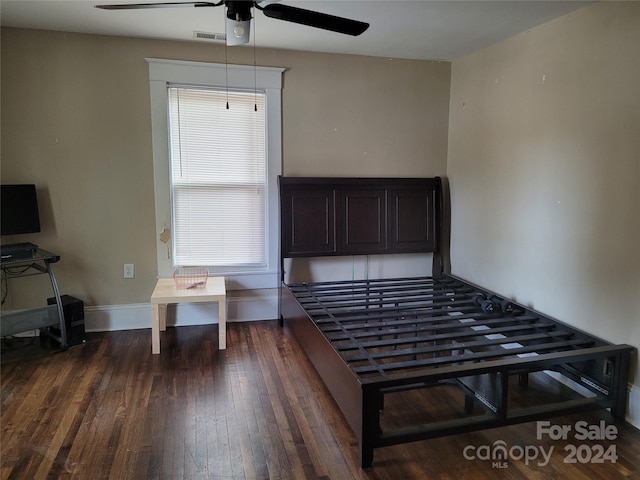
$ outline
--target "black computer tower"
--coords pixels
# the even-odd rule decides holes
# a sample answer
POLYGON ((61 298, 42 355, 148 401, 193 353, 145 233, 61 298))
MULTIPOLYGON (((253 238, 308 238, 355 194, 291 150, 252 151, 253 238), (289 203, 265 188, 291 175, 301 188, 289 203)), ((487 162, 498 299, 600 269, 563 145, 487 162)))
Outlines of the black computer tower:
MULTIPOLYGON (((84 305, 83 301, 74 297, 67 295, 62 295, 61 297, 63 311, 65 322, 68 346, 78 345, 86 342, 84 315, 84 305)), ((60 337, 60 329, 57 327, 48 327, 53 334, 60 337)), ((46 299, 49 305, 56 304, 56 299, 54 297, 46 299)))

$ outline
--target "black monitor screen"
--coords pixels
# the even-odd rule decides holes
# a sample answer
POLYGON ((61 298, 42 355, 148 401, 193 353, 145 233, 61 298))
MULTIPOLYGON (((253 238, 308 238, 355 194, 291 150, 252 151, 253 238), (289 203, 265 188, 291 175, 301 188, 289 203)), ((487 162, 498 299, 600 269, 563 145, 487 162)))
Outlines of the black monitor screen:
POLYGON ((29 184, 22 184, 20 185, 0 185, 0 218, 1 222, 0 227, 0 235, 11 235, 40 232, 40 225, 36 189, 35 185, 29 184))

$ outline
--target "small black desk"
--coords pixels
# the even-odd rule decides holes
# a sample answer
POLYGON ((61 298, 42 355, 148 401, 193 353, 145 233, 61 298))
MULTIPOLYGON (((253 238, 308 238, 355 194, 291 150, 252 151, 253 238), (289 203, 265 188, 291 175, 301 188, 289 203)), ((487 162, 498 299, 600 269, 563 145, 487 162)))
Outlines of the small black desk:
POLYGON ((60 260, 60 256, 45 250, 38 248, 28 257, 3 260, 0 264, 3 282, 15 278, 43 274, 48 274, 52 287, 56 303, 45 307, 7 313, 2 312, 0 316, 0 336, 2 337, 36 329, 42 329, 60 343, 60 347, 64 350, 68 349, 66 327, 60 294, 53 270, 52 265, 60 260), (60 338, 43 328, 49 326, 59 326, 60 338))

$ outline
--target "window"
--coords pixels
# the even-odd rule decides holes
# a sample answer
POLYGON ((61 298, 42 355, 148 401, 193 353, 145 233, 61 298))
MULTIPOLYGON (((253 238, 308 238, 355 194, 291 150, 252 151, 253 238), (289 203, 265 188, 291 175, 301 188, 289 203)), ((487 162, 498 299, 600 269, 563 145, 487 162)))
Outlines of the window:
POLYGON ((234 288, 269 288, 278 286, 278 206, 277 177, 281 172, 281 68, 227 65, 155 59, 147 59, 149 66, 156 215, 158 276, 171 276, 176 265, 207 265, 211 274, 225 275, 234 288), (231 137, 246 128, 249 134, 242 140, 231 137), (226 118, 222 123, 216 124, 213 117, 226 118), (208 112, 223 107, 222 114, 208 112), (212 212, 215 219, 205 219, 212 212), (258 116, 253 110, 257 102, 258 116), (208 105, 203 111, 197 106, 208 105), (204 124, 206 132, 198 130, 204 124), (227 96, 230 109, 226 110, 227 96))
POLYGON ((266 186, 264 93, 243 92, 169 86, 169 122, 171 153, 171 190, 173 217, 174 264, 180 266, 188 265, 228 267, 266 267, 265 235, 266 215, 265 202, 266 186))

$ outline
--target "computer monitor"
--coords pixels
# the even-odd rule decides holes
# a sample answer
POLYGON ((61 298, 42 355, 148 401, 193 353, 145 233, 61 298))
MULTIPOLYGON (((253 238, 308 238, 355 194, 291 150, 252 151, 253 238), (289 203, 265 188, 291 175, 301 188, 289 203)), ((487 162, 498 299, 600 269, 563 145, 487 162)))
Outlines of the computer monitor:
POLYGON ((32 184, 16 184, 10 185, 4 184, 0 186, 0 236, 13 235, 41 232, 37 198, 36 191, 36 186, 32 184))

